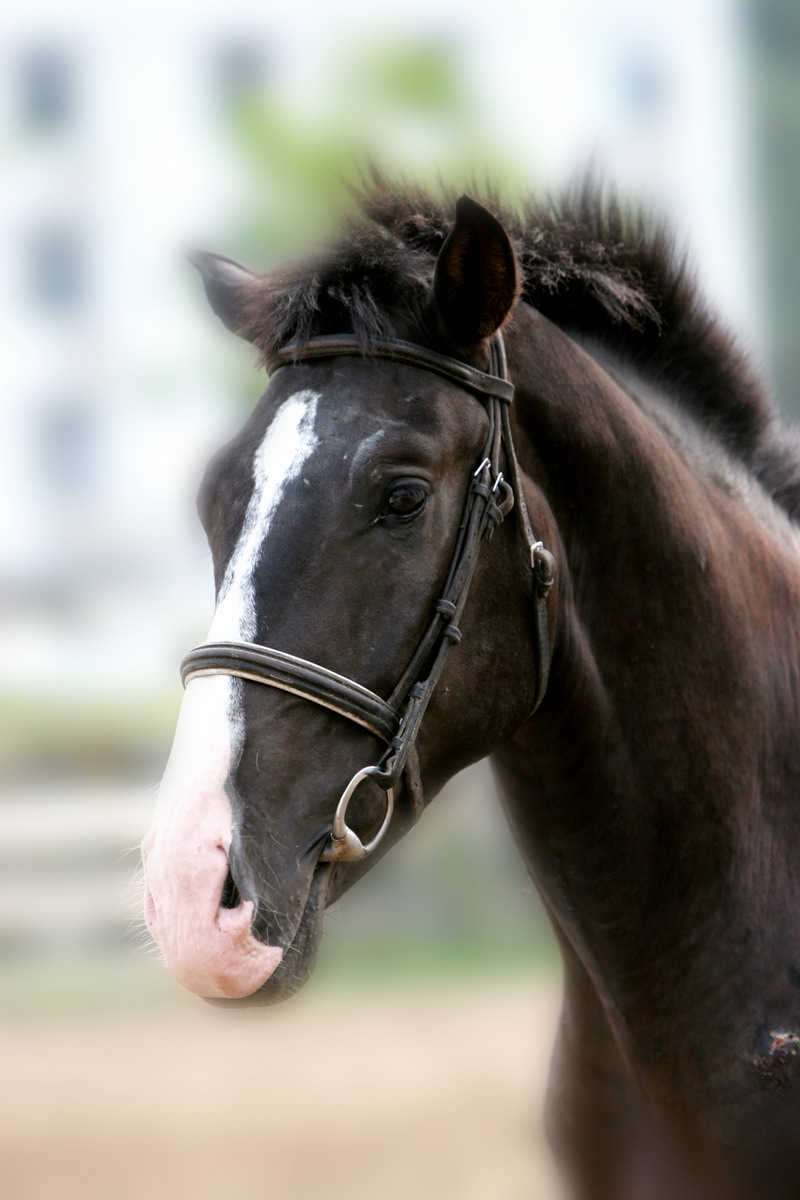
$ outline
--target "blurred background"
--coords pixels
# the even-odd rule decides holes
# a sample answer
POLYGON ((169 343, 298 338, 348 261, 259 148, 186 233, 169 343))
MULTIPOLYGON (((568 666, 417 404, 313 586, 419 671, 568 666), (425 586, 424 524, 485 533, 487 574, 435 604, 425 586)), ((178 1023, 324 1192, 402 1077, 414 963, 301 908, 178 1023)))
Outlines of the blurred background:
POLYGON ((34 0, 0 12, 0 1061, 5 1094, 0 1195, 16 1200, 223 1194, 286 1197, 408 1195, 466 1200, 556 1196, 537 1119, 558 1005, 558 966, 545 921, 506 831, 485 765, 457 780, 403 845, 331 913, 320 971, 302 998, 274 1014, 217 1014, 178 994, 129 928, 131 882, 181 697, 176 665, 209 625, 213 599, 209 558, 193 511, 194 490, 204 458, 236 429, 264 386, 249 349, 218 328, 181 253, 199 244, 265 268, 323 239, 347 206, 347 187, 366 153, 391 172, 466 188, 487 177, 513 202, 530 190, 558 190, 588 166, 672 220, 709 297, 758 359, 786 411, 800 411, 800 14, 795 0, 504 0, 487 6, 432 0, 378 6, 357 0, 102 3, 34 0))

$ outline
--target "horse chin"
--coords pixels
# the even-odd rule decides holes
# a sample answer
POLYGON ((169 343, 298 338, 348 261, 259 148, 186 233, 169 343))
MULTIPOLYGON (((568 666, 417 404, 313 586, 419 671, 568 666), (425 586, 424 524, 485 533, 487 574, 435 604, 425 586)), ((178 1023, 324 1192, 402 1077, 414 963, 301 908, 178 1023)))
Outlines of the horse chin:
POLYGON ((206 1003, 216 1007, 232 1008, 268 1007, 288 999, 302 988, 311 978, 323 932, 323 919, 331 878, 331 865, 325 864, 318 867, 314 872, 306 901, 292 939, 285 948, 281 961, 273 973, 257 991, 248 996, 236 999, 211 997, 205 998, 206 1003))
POLYGON ((311 978, 323 932, 324 910, 351 888, 408 830, 413 823, 408 805, 403 803, 406 794, 401 790, 399 811, 394 828, 372 855, 358 862, 336 863, 319 863, 313 871, 307 897, 293 934, 285 946, 281 961, 272 974, 256 992, 241 998, 204 997, 206 1003, 216 1007, 231 1008, 269 1007, 288 999, 301 989, 311 978))

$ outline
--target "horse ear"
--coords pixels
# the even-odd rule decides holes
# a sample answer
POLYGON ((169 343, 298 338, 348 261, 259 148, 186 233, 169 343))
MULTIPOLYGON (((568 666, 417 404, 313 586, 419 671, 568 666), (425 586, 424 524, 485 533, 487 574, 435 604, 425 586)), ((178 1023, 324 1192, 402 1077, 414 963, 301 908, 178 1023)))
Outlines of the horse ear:
POLYGON ((465 194, 457 201, 455 223, 437 258, 433 284, 433 301, 437 316, 445 334, 458 347, 469 347, 490 336, 500 327, 518 298, 520 285, 516 256, 506 231, 494 216, 465 194))
POLYGON ((246 336, 247 318, 246 302, 251 286, 260 278, 253 271, 232 259, 204 251, 191 251, 186 256, 200 273, 208 300, 213 311, 233 333, 246 336))

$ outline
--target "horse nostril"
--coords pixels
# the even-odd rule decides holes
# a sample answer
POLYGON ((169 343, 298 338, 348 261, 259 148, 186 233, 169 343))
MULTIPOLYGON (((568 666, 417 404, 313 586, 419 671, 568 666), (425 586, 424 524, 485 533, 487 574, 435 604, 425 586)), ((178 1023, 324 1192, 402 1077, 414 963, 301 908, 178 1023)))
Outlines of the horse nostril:
POLYGON ((229 868, 222 891, 220 901, 220 907, 227 909, 234 909, 238 907, 241 902, 241 895, 229 868))

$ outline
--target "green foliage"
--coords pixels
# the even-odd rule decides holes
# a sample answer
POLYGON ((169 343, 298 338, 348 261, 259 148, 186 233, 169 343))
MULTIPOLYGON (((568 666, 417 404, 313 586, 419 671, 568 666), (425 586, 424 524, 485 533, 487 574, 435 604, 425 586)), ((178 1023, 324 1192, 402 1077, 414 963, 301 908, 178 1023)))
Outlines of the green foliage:
POLYGON ((557 971, 559 960, 554 942, 543 930, 534 928, 527 937, 482 937, 469 934, 455 938, 428 938, 413 929, 405 938, 376 939, 367 943, 351 941, 344 945, 327 941, 323 943, 315 976, 319 987, 345 989, 390 987, 393 991, 401 986, 416 988, 428 984, 437 984, 482 978, 505 979, 557 971))
POLYGON ((520 168, 497 150, 472 89, 468 86, 453 48, 445 43, 426 41, 359 43, 332 57, 329 77, 300 113, 273 89, 252 88, 237 92, 226 112, 231 145, 237 152, 246 177, 245 196, 237 239, 240 256, 269 266, 330 235, 351 203, 351 190, 366 162, 374 163, 391 176, 410 176, 434 189, 444 183, 467 190, 488 180, 511 199, 522 191, 523 177, 520 168))
POLYGON ((364 44, 347 54, 339 70, 339 77, 343 80, 342 94, 348 96, 347 83, 351 88, 353 113, 360 110, 365 100, 370 100, 370 118, 374 122, 377 105, 378 116, 392 118, 398 114, 416 114, 425 119, 444 119, 450 121, 455 130, 464 125, 467 118, 474 117, 472 101, 465 86, 452 47, 440 42, 394 42, 390 44, 364 44))
POLYGON ((83 697, 72 696, 68 704, 57 694, 0 694, 0 773, 6 778, 43 776, 57 778, 91 774, 133 776, 152 773, 166 758, 177 715, 180 693, 129 696, 124 690, 109 696, 89 694, 83 697))

